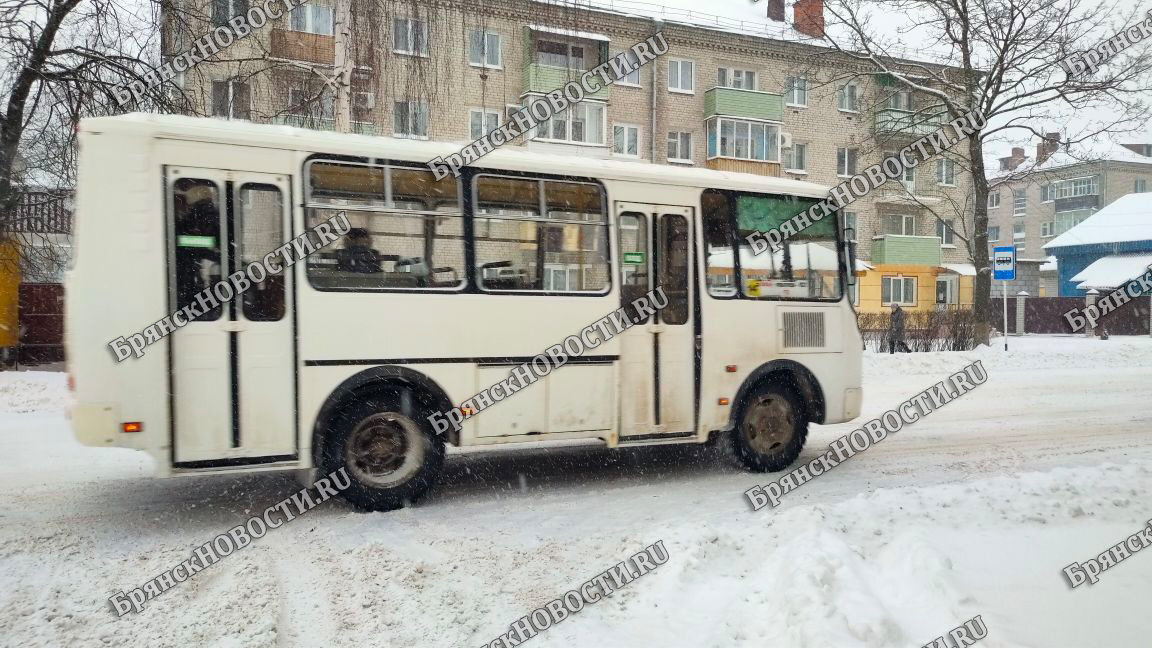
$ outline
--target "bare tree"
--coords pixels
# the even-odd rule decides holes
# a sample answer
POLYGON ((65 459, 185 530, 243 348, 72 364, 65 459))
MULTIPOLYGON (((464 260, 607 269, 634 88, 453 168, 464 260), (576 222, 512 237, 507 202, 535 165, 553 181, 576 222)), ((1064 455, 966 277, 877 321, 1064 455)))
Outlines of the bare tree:
POLYGON ((985 147, 1030 133, 1043 137, 1044 125, 1067 122, 1075 114, 1083 126, 1065 138, 1071 145, 1105 134, 1127 132, 1148 120, 1149 72, 1152 66, 1147 39, 1113 55, 1097 72, 1086 76, 1069 76, 1058 62, 1096 47, 1139 19, 1134 8, 1120 2, 1101 4, 1072 0, 829 0, 826 6, 831 18, 829 29, 836 49, 928 101, 914 109, 913 124, 932 125, 955 119, 975 110, 985 117, 988 125, 968 138, 966 161, 972 184, 971 197, 949 208, 971 210, 971 230, 964 239, 976 270, 974 311, 981 328, 979 339, 987 344, 987 324, 991 319, 990 279, 987 241, 989 179, 984 163, 985 147), (872 17, 904 16, 905 24, 895 33, 885 37, 872 24, 872 17), (926 45, 912 54, 901 45, 906 37, 926 45))

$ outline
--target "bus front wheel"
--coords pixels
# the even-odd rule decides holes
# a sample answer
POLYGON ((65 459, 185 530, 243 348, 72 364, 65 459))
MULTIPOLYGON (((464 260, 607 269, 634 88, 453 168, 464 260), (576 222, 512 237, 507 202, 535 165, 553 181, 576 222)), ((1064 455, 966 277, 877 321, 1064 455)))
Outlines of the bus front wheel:
POLYGON ((798 458, 806 439, 808 423, 806 412, 802 401, 793 390, 782 384, 773 382, 762 384, 753 389, 743 404, 737 424, 734 429, 727 433, 727 453, 740 465, 750 470, 761 472, 772 472, 784 470, 798 458))
POLYGON ((388 511, 403 507, 417 500, 431 488, 441 472, 445 452, 443 439, 435 433, 425 413, 416 408, 404 408, 397 402, 378 396, 370 396, 348 404, 336 418, 332 427, 333 435, 326 444, 324 456, 327 473, 344 468, 351 484, 341 495, 355 506, 372 511, 388 511))

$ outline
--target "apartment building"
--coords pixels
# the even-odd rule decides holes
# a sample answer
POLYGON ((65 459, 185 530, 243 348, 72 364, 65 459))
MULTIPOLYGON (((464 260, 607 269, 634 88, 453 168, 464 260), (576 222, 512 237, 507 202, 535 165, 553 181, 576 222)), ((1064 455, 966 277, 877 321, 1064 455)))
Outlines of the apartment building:
MULTIPOLYGON (((1119 144, 1104 142, 1072 152, 1062 145, 1060 133, 1047 133, 1036 146, 1034 156, 1027 156, 1023 147, 1012 148, 1012 155, 1000 158, 998 176, 990 178, 989 211, 989 246, 1016 246, 1018 258, 1034 262, 1039 270, 1038 282, 1040 295, 1054 296, 1058 294, 1056 261, 1045 253, 1042 246, 1124 195, 1152 191, 1152 144, 1144 143, 1119 144)), ((1035 292, 1024 285, 1010 285, 1009 292, 1022 288, 1035 292)), ((994 295, 1001 288, 993 285, 994 295)))
MULTIPOLYGON (((631 160, 639 164, 686 165, 807 180, 832 186, 939 126, 940 119, 922 116, 930 102, 823 46, 823 0, 771 1, 763 24, 692 24, 668 19, 669 12, 640 2, 629 13, 526 0, 467 0, 449 3, 396 0, 353 6, 348 54, 351 63, 352 131, 365 134, 466 142, 497 126, 514 111, 660 30, 670 46, 669 52, 617 84, 602 90, 511 145, 560 155, 631 160)), ((858 245, 860 283, 856 300, 862 310, 877 310, 893 300, 913 309, 971 302, 972 271, 966 246, 971 218, 947 211, 971 190, 963 158, 946 157, 928 162, 849 207, 846 220, 858 245)), ((329 83, 336 59, 335 10, 329 0, 313 0, 185 74, 179 81, 197 114, 326 129, 334 128, 334 96, 329 83)), ((247 8, 244 0, 219 0, 202 9, 203 20, 170 21, 166 49, 171 55, 212 24, 221 24, 247 8)), ((964 156, 964 146, 947 155, 964 156)))

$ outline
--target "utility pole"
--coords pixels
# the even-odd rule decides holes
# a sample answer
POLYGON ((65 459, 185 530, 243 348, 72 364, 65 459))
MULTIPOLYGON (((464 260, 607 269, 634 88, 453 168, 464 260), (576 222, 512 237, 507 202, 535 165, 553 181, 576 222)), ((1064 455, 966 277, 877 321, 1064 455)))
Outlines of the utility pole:
POLYGON ((334 80, 335 88, 334 115, 336 132, 346 133, 351 132, 351 78, 353 65, 350 55, 352 20, 351 0, 336 0, 334 10, 334 38, 335 42, 334 63, 334 80))

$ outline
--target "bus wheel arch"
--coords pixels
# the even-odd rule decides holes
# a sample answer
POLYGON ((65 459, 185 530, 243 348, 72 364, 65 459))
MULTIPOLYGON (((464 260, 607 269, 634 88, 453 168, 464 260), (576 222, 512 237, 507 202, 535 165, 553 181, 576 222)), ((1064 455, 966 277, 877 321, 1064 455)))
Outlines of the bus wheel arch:
POLYGON ((733 402, 727 429, 735 429, 740 416, 750 397, 756 388, 767 383, 778 383, 793 389, 806 406, 808 422, 820 424, 825 420, 826 408, 824 393, 815 375, 801 363, 792 360, 778 359, 765 363, 752 372, 742 383, 733 402))
MULTIPOLYGON (((404 366, 380 366, 366 369, 351 376, 335 388, 322 406, 314 424, 312 450, 314 465, 320 466, 326 441, 331 431, 330 427, 336 415, 342 408, 367 396, 386 393, 392 391, 407 392, 415 404, 429 410, 445 412, 454 407, 442 387, 427 375, 404 366)), ((459 431, 451 427, 445 440, 454 445, 459 445, 459 431)))

